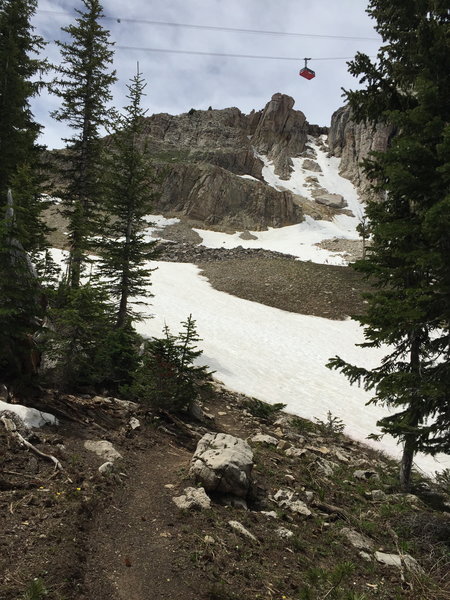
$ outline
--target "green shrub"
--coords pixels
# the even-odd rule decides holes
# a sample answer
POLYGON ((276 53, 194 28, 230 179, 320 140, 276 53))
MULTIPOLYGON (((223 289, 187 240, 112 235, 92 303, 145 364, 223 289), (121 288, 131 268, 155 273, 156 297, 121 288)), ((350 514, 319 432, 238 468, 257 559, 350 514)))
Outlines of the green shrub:
POLYGON ((269 421, 274 419, 286 406, 286 404, 276 403, 272 405, 254 398, 246 400, 243 404, 244 408, 245 408, 255 417, 269 421))
POLYGON ((197 334, 195 323, 191 314, 186 321, 182 322, 183 329, 179 334, 173 335, 166 324, 163 330, 164 334, 163 338, 155 338, 146 342, 142 360, 142 366, 138 369, 135 382, 133 386, 134 395, 143 402, 147 402, 154 408, 171 412, 179 412, 187 410, 198 396, 200 389, 206 385, 212 374, 206 366, 198 366, 194 364, 197 358, 201 357, 202 351, 197 348, 197 342, 201 341, 197 334))

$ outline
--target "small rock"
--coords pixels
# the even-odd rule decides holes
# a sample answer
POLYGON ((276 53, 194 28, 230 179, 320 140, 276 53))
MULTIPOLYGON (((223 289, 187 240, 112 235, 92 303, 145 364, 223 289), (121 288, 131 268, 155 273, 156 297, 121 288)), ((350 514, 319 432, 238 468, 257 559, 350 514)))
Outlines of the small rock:
POLYGON ((253 541, 257 542, 258 541, 256 537, 241 524, 240 522, 231 520, 228 523, 233 530, 247 538, 252 540, 253 541))
POLYGON ((292 448, 288 448, 285 452, 285 455, 289 457, 299 457, 303 456, 309 452, 305 449, 301 449, 293 447, 290 447, 292 448))
POLYGON ((215 543, 215 539, 211 536, 207 535, 204 538, 204 542, 208 544, 213 544, 215 543))
POLYGON ((331 208, 335 208, 339 209, 347 206, 347 203, 343 196, 339 194, 325 193, 321 193, 315 196, 315 200, 317 203, 325 205, 331 208))
POLYGON ((88 450, 93 452, 102 458, 106 459, 108 461, 113 462, 114 460, 122 458, 122 456, 113 446, 110 441, 103 440, 99 441, 87 440, 84 443, 84 447, 88 450))
POLYGON ((173 501, 179 509, 195 510, 199 510, 206 509, 210 508, 211 504, 210 498, 207 495, 204 488, 197 488, 189 487, 184 490, 184 494, 178 497, 174 497, 173 501))
POLYGON ((313 500, 314 496, 314 492, 310 491, 305 491, 305 496, 307 501, 310 502, 313 500))
POLYGON ((294 476, 286 473, 284 477, 287 484, 291 484, 295 482, 295 478, 294 476))
POLYGON ((176 487, 175 486, 174 484, 165 484, 164 487, 168 489, 172 489, 176 487))
POLYGON ((282 438, 284 434, 281 428, 279 427, 273 431, 274 435, 278 437, 278 438, 282 438))
POLYGON ((362 550, 373 550, 373 542, 367 537, 353 529, 345 527, 340 530, 340 534, 347 538, 348 541, 356 548, 362 550))
POLYGON ((361 551, 358 553, 360 557, 364 560, 368 562, 371 562, 372 560, 372 556, 366 552, 365 551, 361 551))
POLYGON ((320 472, 327 477, 331 476, 334 472, 334 471, 338 466, 337 464, 332 461, 327 460, 322 458, 319 458, 317 462, 319 472, 320 472))
POLYGON ((276 421, 274 421, 274 425, 279 427, 283 427, 289 424, 290 420, 290 417, 287 415, 283 415, 279 417, 278 417, 276 421))
POLYGON ((311 451, 315 453, 319 453, 323 455, 327 455, 330 454, 330 450, 328 448, 324 447, 317 447, 306 445, 308 446, 305 446, 306 449, 311 451))
POLYGON ((369 470, 358 470, 353 473, 353 475, 356 479, 363 480, 375 479, 379 479, 379 476, 377 472, 369 470))
POLYGON ((190 404, 189 409, 189 415, 195 419, 199 421, 203 421, 204 419, 204 414, 203 410, 198 401, 195 401, 190 404))
POLYGON ((135 430, 139 428, 140 426, 140 421, 135 417, 131 417, 129 421, 129 424, 132 430, 135 430))
POLYGON ((346 463, 350 462, 349 461, 348 457, 342 452, 339 449, 335 448, 333 450, 333 455, 340 461, 346 463))
POLYGON ((291 447, 291 445, 288 441, 284 440, 280 440, 277 445, 277 449, 281 451, 284 451, 291 447))
POLYGON ((378 490, 372 490, 370 494, 372 499, 373 500, 378 502, 383 501, 387 498, 387 496, 385 492, 377 489, 378 490))
POLYGON ((424 572, 422 568, 416 560, 408 554, 400 555, 381 553, 383 552, 375 552, 375 557, 378 562, 387 566, 394 566, 398 568, 402 568, 403 566, 409 571, 417 573, 422 573, 424 572))
POLYGON ((104 463, 98 468, 98 470, 102 475, 106 475, 109 474, 114 471, 114 466, 113 462, 109 461, 104 463))
POLYGON ((278 517, 277 513, 274 511, 260 511, 260 514, 262 514, 268 517, 272 518, 277 519, 278 517))
POLYGON ((270 445, 277 445, 278 443, 278 439, 272 436, 264 434, 257 434, 251 438, 251 441, 255 443, 260 443, 270 445))
POLYGON ((305 503, 300 500, 294 500, 288 507, 290 511, 307 517, 312 515, 312 513, 309 509, 305 503))
POLYGON ((290 530, 286 528, 282 527, 280 527, 276 530, 276 534, 282 539, 288 539, 294 536, 294 533, 290 530))
POLYGON ((280 507, 285 508, 297 514, 300 514, 304 516, 309 516, 312 514, 306 504, 300 500, 297 499, 293 500, 295 493, 289 490, 280 489, 276 493, 273 498, 273 499, 280 507))

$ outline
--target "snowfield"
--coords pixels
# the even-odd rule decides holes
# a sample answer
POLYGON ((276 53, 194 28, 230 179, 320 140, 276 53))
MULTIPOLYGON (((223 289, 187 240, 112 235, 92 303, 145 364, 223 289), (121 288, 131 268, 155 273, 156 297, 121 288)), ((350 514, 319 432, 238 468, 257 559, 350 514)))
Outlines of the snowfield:
MULTIPOLYGON (((271 403, 282 402, 287 404, 287 410, 304 418, 325 420, 328 410, 345 422, 347 435, 365 442, 368 434, 376 432, 376 421, 387 413, 385 408, 365 404, 371 396, 356 386, 350 386, 346 378, 338 372, 327 369, 325 365, 329 358, 337 354, 352 362, 370 367, 378 365, 383 351, 361 349, 354 344, 363 341, 360 327, 353 321, 335 321, 287 312, 245 300, 214 290, 195 265, 159 262, 150 264, 159 268, 152 273, 152 305, 146 309, 146 314, 153 313, 154 318, 145 317, 137 326, 138 331, 145 336, 160 336, 166 323, 174 333, 180 331, 180 323, 191 313, 197 323, 198 333, 203 340, 200 345, 204 352, 201 361, 215 371, 215 376, 231 389, 271 403)), ((416 464, 428 474, 450 467, 450 457, 417 456, 416 464)), ((380 442, 370 442, 371 445, 394 456, 399 456, 400 449, 391 437, 387 436, 380 442)))

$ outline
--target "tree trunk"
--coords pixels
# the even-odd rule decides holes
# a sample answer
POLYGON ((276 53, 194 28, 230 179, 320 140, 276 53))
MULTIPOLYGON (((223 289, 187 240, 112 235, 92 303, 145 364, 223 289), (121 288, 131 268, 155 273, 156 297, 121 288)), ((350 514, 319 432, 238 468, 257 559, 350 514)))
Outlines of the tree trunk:
POLYGON ((410 490, 411 480, 411 473, 415 451, 415 436, 412 435, 406 436, 402 457, 400 465, 400 471, 399 476, 401 488, 406 492, 410 490))

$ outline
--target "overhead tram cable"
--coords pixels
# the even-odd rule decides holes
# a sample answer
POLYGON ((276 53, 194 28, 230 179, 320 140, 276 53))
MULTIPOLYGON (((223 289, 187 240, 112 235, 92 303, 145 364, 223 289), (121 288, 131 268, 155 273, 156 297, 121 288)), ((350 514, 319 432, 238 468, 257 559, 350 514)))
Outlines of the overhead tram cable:
MULTIPOLYGON (((256 59, 269 60, 292 61, 298 62, 305 60, 303 57, 269 56, 265 55, 255 55, 239 54, 225 53, 201 51, 181 50, 162 48, 141 47, 121 45, 114 45, 115 49, 131 51, 140 51, 162 53, 168 53, 192 55, 222 57, 233 58, 256 59)), ((345 60, 353 60, 355 56, 351 56, 347 57, 318 57, 310 58, 307 60, 320 61, 345 60)), ((49 43, 53 44, 57 42, 53 40, 49 43)))
MULTIPOLYGON (((107 16, 103 16, 102 19, 109 20, 119 23, 134 23, 161 26, 165 26, 182 28, 186 28, 240 33, 279 36, 302 37, 327 39, 346 40, 369 41, 380 42, 382 38, 376 37, 348 36, 321 34, 317 34, 298 32, 288 32, 240 28, 206 25, 179 23, 142 19, 137 19, 107 16)), ((62 11, 55 11, 44 9, 38 9, 36 13, 41 13, 71 17, 70 13, 62 11)))

